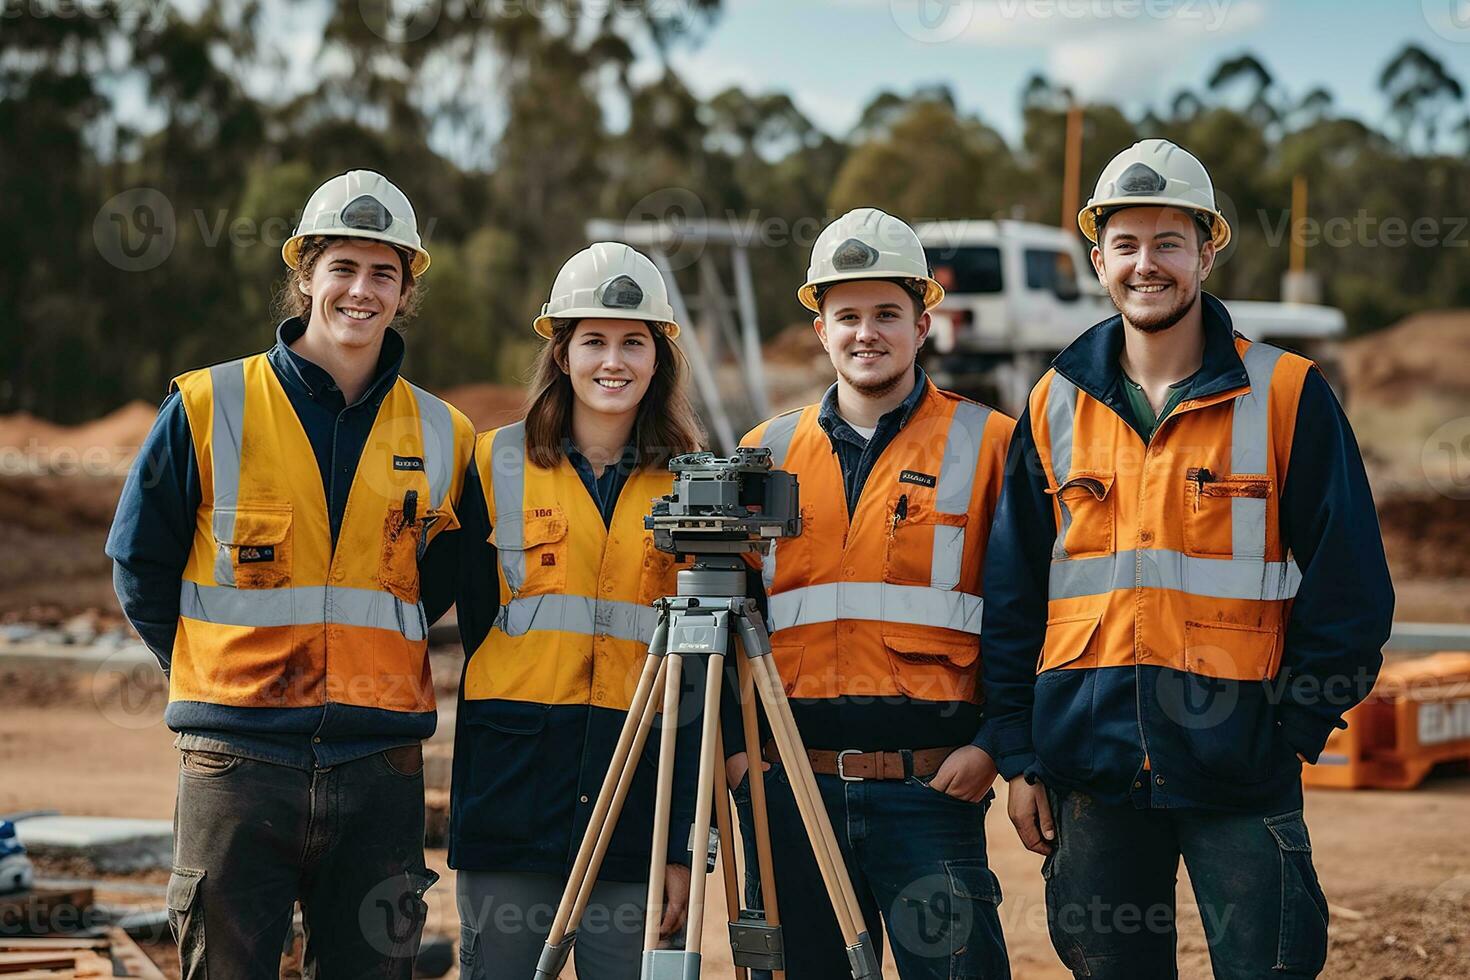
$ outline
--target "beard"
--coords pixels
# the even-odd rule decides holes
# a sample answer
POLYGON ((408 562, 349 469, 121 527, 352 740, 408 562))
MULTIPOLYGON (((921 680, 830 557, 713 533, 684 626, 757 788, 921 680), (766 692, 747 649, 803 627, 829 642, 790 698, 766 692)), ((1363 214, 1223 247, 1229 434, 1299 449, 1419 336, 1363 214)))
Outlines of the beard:
MULTIPOLYGON (((1129 312, 1128 307, 1133 297, 1127 286, 1109 282, 1108 287, 1109 296, 1114 306, 1123 316, 1128 325, 1148 334, 1160 333, 1174 326, 1192 309, 1199 299, 1200 287, 1197 280, 1188 292, 1173 306, 1165 309, 1151 310, 1136 316, 1129 312)), ((1170 285, 1180 287, 1178 281, 1170 281, 1170 285)))
POLYGON ((905 378, 913 373, 916 360, 912 360, 906 365, 897 369, 889 376, 882 378, 857 378, 839 369, 839 373, 852 389, 868 398, 880 398, 892 392, 905 378))

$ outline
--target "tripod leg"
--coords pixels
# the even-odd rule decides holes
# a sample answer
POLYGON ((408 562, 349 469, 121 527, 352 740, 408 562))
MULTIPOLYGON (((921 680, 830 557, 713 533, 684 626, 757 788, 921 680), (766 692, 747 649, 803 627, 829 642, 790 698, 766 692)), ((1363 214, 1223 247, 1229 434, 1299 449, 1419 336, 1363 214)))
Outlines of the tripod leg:
MULTIPOLYGON (((774 862, 772 857, 756 708, 756 696, 750 659, 742 653, 736 665, 740 686, 740 700, 744 738, 749 762, 751 801, 758 869, 766 924, 772 926, 780 926, 774 871, 774 862)), ((784 971, 777 971, 776 980, 784 975, 784 971)))
POLYGON ((842 931, 854 977, 862 980, 880 977, 880 970, 871 939, 866 930, 860 907, 842 859, 833 829, 773 661, 769 656, 760 656, 752 663, 756 684, 770 720, 773 733, 826 886, 842 931))
POLYGON ((651 653, 646 659, 620 736, 588 825, 589 832, 584 835, 537 968, 536 980, 554 980, 564 966, 613 829, 616 823, 661 696, 658 686, 664 675, 664 657, 651 653))
POLYGON ((712 801, 715 784, 715 756, 720 716, 720 696, 723 677, 724 655, 716 653, 708 657, 699 764, 693 832, 694 848, 687 932, 686 951, 698 955, 701 951, 704 904, 707 882, 704 855, 709 833, 712 801))
POLYGON ((644 940, 644 952, 657 949, 664 902, 664 880, 667 864, 668 839, 682 675, 683 656, 669 653, 663 700, 663 712, 653 826, 653 835, 644 940))
MULTIPOLYGON (((587 830, 597 829, 596 843, 588 870, 583 877, 572 914, 570 928, 575 929, 585 911, 603 859, 614 832, 650 731, 663 699, 663 685, 666 669, 665 664, 660 661, 650 694, 646 699, 631 749, 624 760, 613 796, 605 817, 600 820, 595 810, 587 830)), ((605 783, 599 797, 599 806, 607 788, 605 783)), ((630 720, 634 708, 630 707, 630 720)))
MULTIPOLYGON (((728 917, 731 924, 738 922, 741 906, 741 900, 732 826, 731 799, 723 767, 725 756, 721 727, 717 726, 715 730, 715 767, 713 796, 719 836, 719 851, 728 917)), ((735 972, 737 980, 747 980, 748 972, 745 968, 737 966, 735 972)))

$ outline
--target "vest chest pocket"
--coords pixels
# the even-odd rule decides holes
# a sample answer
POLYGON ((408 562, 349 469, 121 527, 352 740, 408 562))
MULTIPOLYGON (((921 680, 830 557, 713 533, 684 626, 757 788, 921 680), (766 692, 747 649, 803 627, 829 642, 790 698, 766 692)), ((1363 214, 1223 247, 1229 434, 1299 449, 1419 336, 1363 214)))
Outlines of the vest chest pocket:
POLYGON ((217 583, 243 589, 263 589, 284 587, 290 585, 292 562, 292 513, 290 507, 267 508, 228 508, 215 510, 212 519, 213 531, 217 546, 215 576, 217 583))
POLYGON ((956 588, 960 581, 968 515, 935 512, 930 504, 911 501, 908 495, 902 495, 889 509, 888 536, 884 565, 884 581, 893 584, 931 587, 947 591, 956 588))
POLYGON ((1264 557, 1266 532, 1266 511, 1271 490, 1271 481, 1267 475, 1250 475, 1216 474, 1206 467, 1192 467, 1187 470, 1184 487, 1185 499, 1183 537, 1186 554, 1194 556, 1233 557, 1264 557))
POLYGON ((566 587, 569 557, 568 522, 561 508, 539 508, 500 521, 490 534, 488 541, 497 548, 501 572, 513 596, 563 592, 566 587))
POLYGON ((420 592, 419 568, 420 546, 424 529, 418 521, 407 521, 403 507, 391 506, 385 519, 378 577, 379 582, 386 590, 405 602, 413 603, 418 601, 420 592))
POLYGON ((643 559, 639 591, 639 603, 645 605, 650 605, 661 597, 677 595, 676 573, 679 568, 688 566, 676 563, 675 556, 659 550, 654 546, 652 532, 647 532, 643 539, 643 559))
POLYGON ((1057 559, 1073 558, 1111 554, 1114 550, 1115 502, 1112 493, 1114 473, 1099 471, 1073 471, 1057 489, 1047 488, 1045 492, 1056 497, 1060 508, 1057 543, 1052 556, 1057 559))

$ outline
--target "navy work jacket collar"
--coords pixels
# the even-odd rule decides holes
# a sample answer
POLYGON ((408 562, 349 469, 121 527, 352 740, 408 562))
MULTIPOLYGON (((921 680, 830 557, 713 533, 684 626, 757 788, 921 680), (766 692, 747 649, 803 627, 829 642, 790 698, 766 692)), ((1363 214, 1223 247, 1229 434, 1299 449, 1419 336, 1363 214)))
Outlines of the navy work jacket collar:
MULTIPOLYGON (((1122 386, 1122 370, 1120 362, 1125 328, 1120 314, 1092 326, 1058 355, 1053 362, 1054 368, 1083 391, 1106 404, 1126 420, 1131 417, 1122 386)), ((1235 332, 1228 312, 1222 302, 1210 294, 1201 292, 1202 322, 1205 340, 1202 362, 1185 398, 1197 399, 1248 386, 1248 376, 1234 343, 1235 332)))
MULTIPOLYGON (((880 433, 889 438, 905 426, 922 399, 927 389, 927 377, 922 368, 915 364, 915 386, 905 400, 880 418, 875 428, 874 439, 878 439, 880 433)), ((823 396, 819 409, 818 422, 829 437, 834 439, 844 437, 861 445, 870 441, 861 437, 838 412, 837 385, 835 381, 823 396)))
MULTIPOLYGON (((325 369, 292 350, 288 347, 305 333, 306 325, 298 316, 281 321, 276 332, 276 342, 267 355, 284 387, 293 388, 316 401, 344 408, 343 397, 332 375, 325 369)), ((377 406, 398 378, 405 352, 405 345, 401 335, 390 327, 385 331, 374 378, 356 404, 366 403, 377 406)))

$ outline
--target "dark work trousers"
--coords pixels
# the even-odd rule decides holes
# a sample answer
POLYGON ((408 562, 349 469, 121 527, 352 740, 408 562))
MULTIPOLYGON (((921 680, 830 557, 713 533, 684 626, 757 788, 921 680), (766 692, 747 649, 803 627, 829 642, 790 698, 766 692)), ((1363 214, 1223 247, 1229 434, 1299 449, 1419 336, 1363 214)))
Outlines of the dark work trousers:
POLYGON ((183 980, 276 980, 295 901, 300 900, 306 941, 304 976, 318 980, 410 977, 427 910, 422 894, 438 877, 425 867, 423 853, 425 823, 422 751, 417 745, 393 749, 332 767, 309 771, 211 752, 183 751, 176 808, 174 867, 167 893, 170 921, 179 946, 183 980))
MULTIPOLYGON (((1000 887, 987 862, 983 820, 994 794, 972 804, 935 790, 919 779, 850 781, 819 773, 816 778, 869 933, 881 960, 885 929, 902 980, 1005 980, 1010 974, 998 911, 1000 887)), ((841 980, 852 976, 845 945, 796 806, 784 766, 775 763, 765 774, 767 809, 788 980, 841 980)), ((747 774, 735 791, 746 855, 747 905, 762 908, 747 774)))
POLYGON ((1196 809, 1145 809, 1101 804, 1081 792, 1048 790, 1058 842, 1042 866, 1051 941, 1065 964, 1076 976, 1104 980, 1172 980, 1177 977, 1175 911, 1178 866, 1182 856, 1198 903, 1216 980, 1257 980, 1268 977, 1296 980, 1316 977, 1323 967, 1327 948, 1327 904, 1313 868, 1310 842, 1301 809, 1275 814, 1244 814, 1196 809))

